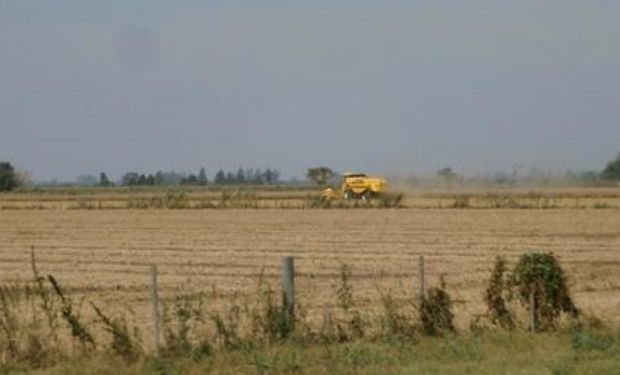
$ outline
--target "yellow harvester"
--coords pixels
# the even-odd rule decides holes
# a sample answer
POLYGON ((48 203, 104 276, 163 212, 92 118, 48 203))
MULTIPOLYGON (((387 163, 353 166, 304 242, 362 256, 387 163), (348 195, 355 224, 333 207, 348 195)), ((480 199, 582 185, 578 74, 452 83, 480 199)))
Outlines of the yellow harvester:
POLYGON ((344 173, 340 191, 338 192, 330 188, 324 190, 323 197, 327 199, 343 199, 347 200, 352 199, 361 199, 366 201, 384 192, 386 184, 386 180, 381 178, 373 177, 369 177, 365 174, 361 173, 344 173))

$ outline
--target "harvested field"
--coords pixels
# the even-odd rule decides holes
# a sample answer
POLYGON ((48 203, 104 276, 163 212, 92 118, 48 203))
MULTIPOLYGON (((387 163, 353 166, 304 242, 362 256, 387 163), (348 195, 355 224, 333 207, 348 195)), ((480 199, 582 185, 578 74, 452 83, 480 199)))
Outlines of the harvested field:
POLYGON ((275 286, 278 282, 281 257, 290 254, 296 258, 298 300, 311 319, 320 318, 325 306, 335 305, 335 291, 341 263, 351 265, 354 294, 358 303, 366 308, 379 308, 380 294, 388 292, 397 297, 413 297, 417 289, 417 255, 426 255, 427 283, 436 286, 440 274, 445 274, 449 290, 456 301, 455 311, 458 327, 465 328, 475 315, 483 313, 482 293, 496 255, 505 255, 511 261, 527 250, 547 250, 557 254, 568 273, 570 285, 578 307, 616 325, 620 323, 620 216, 617 210, 519 210, 497 209, 475 210, 450 209, 322 210, 229 210, 85 210, 3 211, 0 215, 0 282, 22 282, 31 278, 30 249, 35 246, 40 272, 52 274, 72 293, 133 315, 148 333, 149 286, 148 265, 158 264, 163 298, 169 299, 181 293, 206 292, 214 306, 224 304, 233 297, 254 293, 261 273, 275 286))
MULTIPOLYGON (((48 188, 27 190, 0 194, 0 210, 40 210, 45 209, 68 210, 127 209, 204 209, 243 208, 292 209, 324 207, 316 204, 320 194, 320 189, 316 187, 243 186, 238 187, 210 186, 208 187, 186 187, 178 188, 152 187, 126 188, 122 187, 104 188, 48 188)), ((612 187, 588 187, 580 188, 568 187, 542 188, 504 188, 500 189, 462 188, 435 190, 404 188, 404 199, 398 201, 398 207, 411 208, 479 208, 552 209, 559 208, 582 209, 588 208, 607 209, 620 209, 620 188, 612 187)), ((338 201, 332 206, 346 208, 355 207, 358 202, 346 202, 338 201)), ((394 192, 386 196, 394 196, 399 194, 402 190, 394 188, 394 192)))

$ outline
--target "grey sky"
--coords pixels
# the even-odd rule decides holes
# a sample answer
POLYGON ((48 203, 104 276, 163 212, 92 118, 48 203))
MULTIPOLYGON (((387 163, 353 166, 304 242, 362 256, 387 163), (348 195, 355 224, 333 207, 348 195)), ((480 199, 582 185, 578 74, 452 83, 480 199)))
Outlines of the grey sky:
POLYGON ((36 179, 70 179, 79 174, 106 171, 115 178, 126 170, 153 171, 157 169, 196 170, 203 164, 211 174, 219 168, 233 169, 239 166, 280 168, 284 174, 301 176, 306 167, 324 164, 339 170, 359 169, 380 173, 429 173, 446 164, 468 174, 510 168, 514 164, 550 169, 599 169, 620 150, 620 21, 620 2, 610 0, 434 1, 170 1, 0 0, 0 160, 9 160, 32 173, 36 179))

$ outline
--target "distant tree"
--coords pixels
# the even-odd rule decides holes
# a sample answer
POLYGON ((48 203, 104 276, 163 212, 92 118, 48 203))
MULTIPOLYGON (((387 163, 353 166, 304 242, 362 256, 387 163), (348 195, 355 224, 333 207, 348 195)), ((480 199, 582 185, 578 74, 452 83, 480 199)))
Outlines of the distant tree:
MULTIPOLYGON (((213 183, 217 185, 255 185, 274 184, 279 181, 279 174, 280 172, 274 169, 267 169, 263 171, 258 168, 250 168, 246 169, 239 167, 236 172, 219 170, 214 177, 213 183)), ((200 184, 200 173, 198 176, 198 184, 200 184)))
POLYGON ((183 185, 197 185, 198 179, 197 175, 191 174, 181 180, 180 184, 183 185))
POLYGON ((260 184, 266 184, 268 185, 273 183, 272 178, 273 180, 272 172, 270 168, 268 168, 263 171, 258 170, 257 175, 260 181, 260 184))
POLYGON ((216 174, 214 178, 214 183, 218 185, 220 185, 225 184, 226 180, 226 176, 224 171, 223 170, 219 170, 216 174))
POLYGON ((239 168, 236 175, 234 179, 234 183, 237 184, 245 184, 246 182, 246 176, 244 170, 241 168, 239 168))
POLYGON ((168 172, 163 173, 163 181, 164 181, 163 185, 167 185, 171 186, 175 185, 179 185, 184 177, 185 177, 183 174, 172 171, 168 172))
POLYGON ((197 185, 204 186, 208 184, 208 180, 206 174, 205 168, 203 167, 201 167, 199 173, 197 177, 197 185))
POLYGON ((146 179, 145 184, 149 186, 154 186, 155 184, 155 176, 152 174, 150 174, 146 176, 146 179))
POLYGON ((321 166, 314 168, 309 168, 306 173, 306 177, 319 185, 324 185, 331 178, 336 174, 329 168, 321 166))
POLYGON ((123 186, 173 186, 181 184, 186 177, 185 175, 174 171, 166 172, 160 170, 153 174, 144 174, 133 172, 129 172, 122 176, 120 184, 123 186))
POLYGON ((245 170, 242 170, 244 178, 244 184, 248 184, 249 185, 254 184, 258 184, 258 181, 261 177, 257 176, 254 168, 249 168, 245 170))
POLYGON ((113 185, 109 179, 108 178, 105 172, 101 172, 99 178, 98 186, 105 187, 111 186, 113 185))
POLYGON ((122 176, 121 183, 124 186, 135 186, 139 184, 139 174, 135 172, 129 172, 122 176))
POLYGON ((278 183, 279 179, 279 171, 270 169, 271 168, 267 168, 263 173, 262 175, 263 177, 264 183, 269 185, 278 183))
POLYGON ((609 162, 607 164, 601 174, 601 177, 606 180, 611 180, 620 181, 620 152, 616 157, 616 159, 609 162))
POLYGON ((17 174, 14 168, 10 163, 6 162, 0 162, 0 191, 10 191, 14 189, 19 186, 19 179, 17 174))
POLYGON ((146 185, 146 176, 144 174, 140 174, 138 178, 138 180, 137 185, 142 186, 146 185))
POLYGON ((257 185, 261 185, 265 184, 264 176, 263 173, 260 168, 256 168, 258 169, 248 169, 246 172, 246 179, 248 180, 248 184, 257 185))
POLYGON ((158 171, 155 173, 154 180, 154 185, 165 185, 165 177, 163 172, 162 171, 158 171))

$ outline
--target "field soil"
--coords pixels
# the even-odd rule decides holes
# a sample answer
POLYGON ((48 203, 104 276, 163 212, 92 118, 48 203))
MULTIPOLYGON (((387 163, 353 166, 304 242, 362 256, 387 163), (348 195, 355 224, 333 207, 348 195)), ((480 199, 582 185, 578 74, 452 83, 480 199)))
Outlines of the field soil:
POLYGON ((107 309, 114 309, 134 319, 148 336, 150 313, 149 266, 155 263, 159 267, 161 294, 166 302, 179 294, 204 293, 214 308, 224 306, 232 300, 253 294, 261 277, 278 291, 281 257, 289 255, 295 256, 297 298, 301 309, 311 321, 320 319, 326 309, 336 304, 336 292, 341 264, 351 266, 353 291, 356 305, 365 310, 379 309, 381 294, 390 294, 398 299, 415 298, 418 286, 418 256, 425 255, 427 286, 437 286, 441 275, 445 275, 447 287, 455 302, 455 316, 459 328, 466 328, 477 315, 484 313, 483 292, 496 255, 506 256, 512 266, 520 254, 530 251, 551 251, 558 256, 568 275, 570 288, 578 308, 617 326, 620 322, 620 217, 618 210, 572 209, 527 210, 499 209, 418 209, 298 210, 294 209, 244 210, 12 210, 0 212, 0 283, 25 282, 32 278, 30 253, 34 247, 40 273, 54 275, 72 296, 95 302, 107 309))

